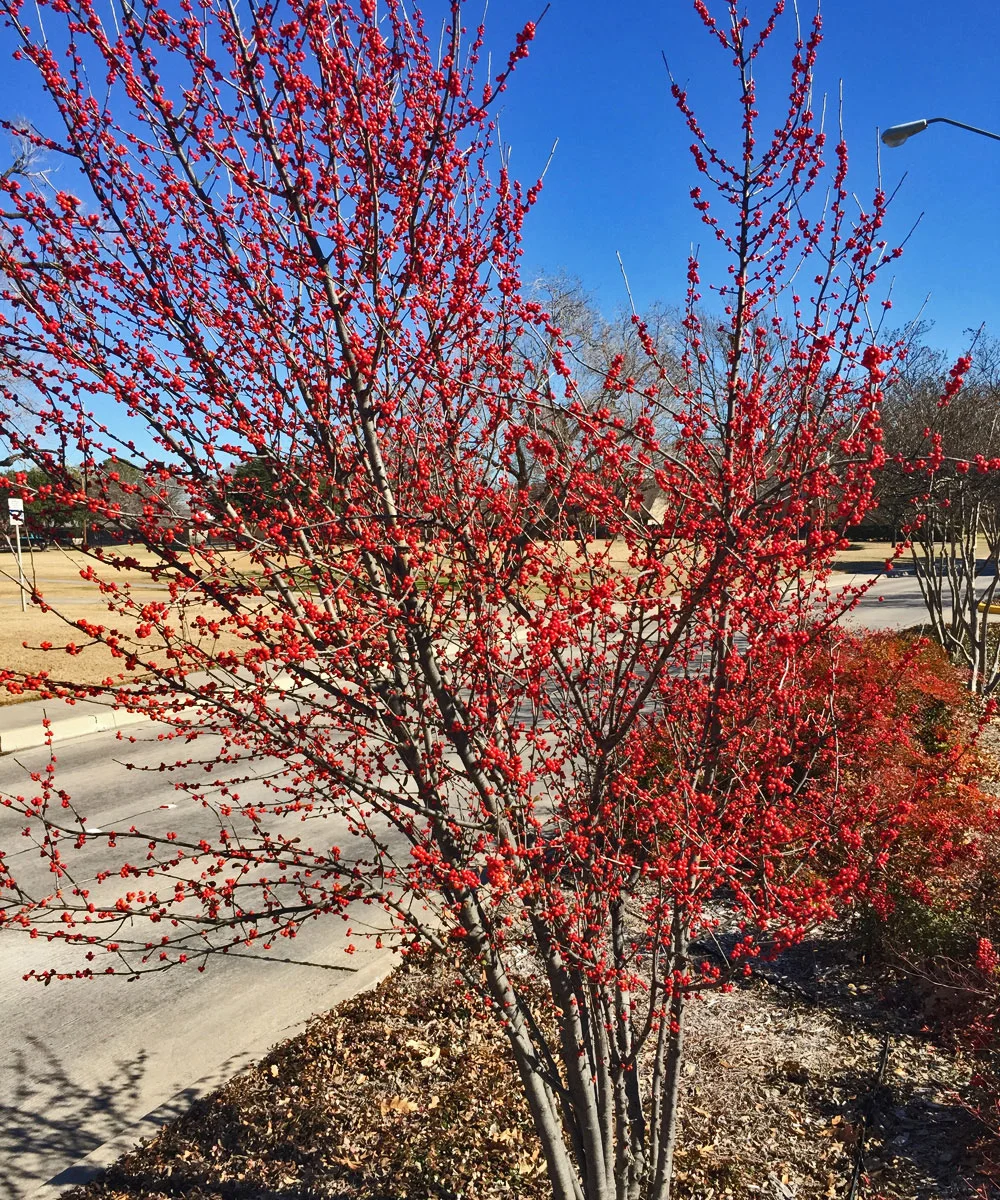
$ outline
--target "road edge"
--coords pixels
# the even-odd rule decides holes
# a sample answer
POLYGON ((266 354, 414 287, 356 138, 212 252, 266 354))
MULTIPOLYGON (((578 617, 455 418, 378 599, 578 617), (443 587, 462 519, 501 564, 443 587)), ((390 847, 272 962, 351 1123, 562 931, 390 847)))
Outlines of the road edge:
POLYGON ((53 743, 133 726, 150 720, 145 714, 130 712, 126 710, 106 708, 99 712, 88 712, 56 717, 43 716, 34 721, 5 731, 0 729, 0 756, 45 746, 50 736, 53 743))
MULTIPOLYGON (((152 1138, 165 1126, 176 1120, 196 1102, 206 1097, 247 1069, 275 1046, 287 1040, 309 1023, 311 1016, 286 1027, 277 1036, 269 1035, 237 1056, 226 1080, 220 1080, 217 1074, 206 1076, 178 1092, 173 1096, 49 1180, 22 1194, 20 1200, 56 1200, 69 1190, 89 1183, 142 1140, 152 1138)), ((330 1011, 356 996, 373 989, 389 976, 401 960, 393 950, 375 951, 374 958, 345 981, 334 1002, 326 1011, 330 1011)))

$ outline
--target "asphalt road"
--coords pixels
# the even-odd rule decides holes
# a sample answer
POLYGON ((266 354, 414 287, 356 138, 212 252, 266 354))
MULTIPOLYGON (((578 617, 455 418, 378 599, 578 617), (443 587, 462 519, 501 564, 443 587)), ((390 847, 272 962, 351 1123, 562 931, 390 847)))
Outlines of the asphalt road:
POLYGON ((902 572, 880 577, 834 572, 831 585, 863 587, 867 589, 859 603, 844 619, 844 624, 852 628, 889 629, 904 629, 925 623, 927 618, 925 606, 916 577, 902 572))
MULTIPOLYGON (((196 1081, 222 1081, 305 1019, 336 1004, 347 989, 352 973, 374 956, 374 948, 345 955, 344 923, 336 917, 310 923, 283 955, 333 968, 217 957, 203 974, 183 968, 128 983, 115 978, 55 983, 47 987, 21 981, 30 967, 81 964, 74 952, 8 933, 0 939, 0 1198, 18 1200, 139 1119, 179 1095, 178 1108, 196 1081)), ((133 745, 115 741, 113 734, 97 734, 58 746, 58 781, 85 809, 89 825, 107 829, 137 824, 151 832, 182 828, 186 835, 209 831, 210 815, 175 790, 171 774, 130 772, 122 763, 155 766, 163 759, 163 745, 147 737, 133 745)), ((909 627, 922 621, 923 605, 915 578, 903 576, 879 580, 847 619, 852 626, 909 627)), ((19 823, 10 811, 0 807, 0 845, 14 855, 19 874, 43 882, 36 854, 20 847, 19 823)), ((37 749, 0 759, 0 792, 24 792, 26 771, 43 769, 47 754, 37 749)), ((84 875, 106 864, 107 848, 99 845, 74 857, 84 875)), ((330 844, 344 838, 344 829, 331 822, 323 836, 330 844)), ((862 586, 869 577, 836 575, 835 584, 862 586)), ((199 757, 211 748, 207 739, 198 743, 199 757)))
MULTIPOLYGON (((185 967, 133 981, 104 978, 42 985, 21 980, 31 966, 83 966, 79 952, 8 932, 0 940, 0 1198, 19 1200, 125 1128, 206 1078, 220 1083, 311 1015, 334 1006, 348 989, 353 975, 376 957, 374 947, 361 940, 354 955, 345 954, 345 923, 337 916, 310 922, 293 942, 283 942, 274 954, 326 966, 290 965, 265 956, 257 959, 214 958, 204 973, 185 967)), ((129 744, 116 742, 111 734, 96 734, 58 746, 58 785, 85 804, 88 826, 122 829, 134 824, 151 832, 181 828, 198 836, 212 825, 211 815, 174 790, 172 775, 138 774, 121 763, 157 765, 163 757, 163 745, 151 739, 129 744)), ((9 809, 0 808, 0 844, 11 854, 19 876, 44 882, 45 871, 28 843, 21 849, 20 824, 9 809)), ((0 792, 25 793, 25 771, 40 770, 47 761, 47 752, 35 749, 0 759, 0 792)), ((108 851, 99 845, 73 856, 80 879, 92 874, 108 851)), ((324 830, 324 842, 350 841, 342 827, 332 822, 324 830)), ((370 908, 350 914, 354 930, 373 918, 370 908)))

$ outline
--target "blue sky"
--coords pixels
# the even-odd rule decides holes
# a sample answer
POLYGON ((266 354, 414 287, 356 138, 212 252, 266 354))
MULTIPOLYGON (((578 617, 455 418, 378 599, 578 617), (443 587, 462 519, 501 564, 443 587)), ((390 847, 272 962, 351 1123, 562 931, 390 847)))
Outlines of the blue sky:
MULTIPOLYGON (((734 90, 722 49, 709 38, 686 0, 630 0, 616 9, 595 0, 555 0, 539 28, 532 55, 510 88, 503 117, 503 139, 513 145, 513 169, 524 177, 540 169, 556 136, 560 140, 539 206, 531 217, 526 238, 526 265, 532 270, 566 269, 594 289, 604 305, 613 307, 625 300, 615 253, 621 251, 638 304, 680 299, 688 248, 703 236, 687 199, 693 178, 688 135, 671 103, 661 51, 679 82, 686 83, 707 128, 732 136, 734 90)), ((1000 132, 996 0, 966 0, 946 6, 935 0, 826 0, 817 81, 835 106, 841 79, 853 186, 860 196, 870 195, 876 172, 876 128, 939 114, 1000 132)), ((920 312, 935 325, 930 339, 953 352, 965 346, 964 329, 984 322, 1000 336, 1000 143, 938 124, 896 150, 882 149, 883 180, 890 190, 906 176, 890 214, 889 244, 897 244, 922 212, 922 219, 895 268, 894 317, 903 323, 920 312)), ((758 78, 784 82, 794 26, 790 11, 776 31, 758 78)), ((538 11, 523 0, 502 0, 490 6, 491 28, 496 39, 538 11)), ((803 19, 811 15, 809 0, 799 0, 803 19)), ((751 2, 749 16, 760 15, 766 6, 751 2)))
MULTIPOLYGON (((562 271, 579 276, 608 310, 626 302, 615 252, 621 252, 638 305, 681 300, 687 251, 703 234, 687 200, 693 177, 686 132, 671 103, 661 52, 692 95, 707 128, 732 137, 735 93, 722 50, 705 33, 687 0, 629 0, 616 8, 603 0, 553 0, 527 62, 519 69, 503 104, 502 139, 513 147, 513 171, 525 180, 539 173, 556 138, 559 142, 539 205, 529 219, 525 244, 527 274, 562 271)), ((1000 131, 996 0, 966 0, 945 7, 935 0, 827 0, 817 82, 834 103, 843 80, 845 127, 851 150, 852 184, 861 197, 870 194, 875 175, 876 127, 939 114, 1000 131)), ((890 189, 907 175, 891 212, 888 239, 898 243, 921 213, 923 217, 895 271, 894 316, 901 324, 920 312, 935 324, 930 340, 954 352, 965 347, 964 329, 984 322, 1000 335, 1000 235, 1000 143, 937 125, 897 150, 882 150, 883 179, 890 189)), ((504 60, 515 30, 545 7, 543 0, 493 0, 487 17, 489 45, 504 60)), ((25 73, 7 62, 0 70, 0 113, 28 116, 44 127, 48 118, 25 73)), ((780 25, 758 77, 784 86, 793 25, 790 13, 780 25)), ((765 4, 750 3, 750 17, 763 15, 765 4)), ((809 0, 801 0, 804 19, 810 15, 809 0)))

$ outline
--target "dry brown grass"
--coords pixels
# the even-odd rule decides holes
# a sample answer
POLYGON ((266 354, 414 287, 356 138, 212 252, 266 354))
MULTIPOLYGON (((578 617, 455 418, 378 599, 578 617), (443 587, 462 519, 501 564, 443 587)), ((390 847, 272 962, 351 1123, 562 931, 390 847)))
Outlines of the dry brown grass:
POLYGON ((895 543, 880 541, 873 541, 869 542, 852 542, 850 549, 838 552, 835 558, 837 564, 842 564, 861 561, 880 560, 886 560, 892 558, 895 548, 895 543))
MULTIPOLYGON (((114 570, 78 550, 53 549, 24 555, 25 573, 29 585, 45 600, 50 612, 29 603, 26 613, 21 611, 15 557, 0 552, 0 667, 31 675, 45 671, 51 676, 79 686, 94 686, 121 675, 125 665, 105 646, 81 635, 73 623, 81 619, 115 628, 127 639, 132 639, 138 618, 114 611, 93 582, 81 579, 81 572, 93 564, 101 579, 111 580, 130 589, 132 596, 142 603, 169 599, 165 582, 154 582, 142 568, 157 565, 157 556, 147 550, 129 547, 126 551, 138 564, 136 569, 114 570), (69 643, 82 647, 77 654, 68 654, 64 648, 69 643), (45 642, 54 648, 43 649, 45 642)), ((628 549, 623 542, 606 542, 594 541, 591 552, 597 556, 607 550, 610 563, 619 570, 627 570, 628 549)), ((238 572, 257 573, 247 554, 214 551, 214 556, 238 572)), ((0 706, 36 698, 39 692, 25 691, 16 694, 0 689, 0 706)), ((225 634, 214 643, 214 650, 236 648, 243 643, 225 634)), ((210 616, 217 614, 188 601, 184 614, 188 622, 201 611, 210 616)), ((581 561, 574 542, 561 545, 567 557, 581 561)), ((143 653, 149 655, 155 643, 143 642, 143 653)))
MULTIPOLYGON (((95 685, 121 672, 124 664, 100 644, 89 644, 72 657, 59 648, 69 642, 80 643, 84 640, 71 623, 80 619, 116 627, 130 638, 137 620, 111 612, 94 584, 81 579, 80 574, 93 560, 78 550, 52 549, 24 555, 27 580, 44 598, 53 611, 46 612, 32 605, 25 614, 20 611, 15 558, 10 553, 0 553, 0 667, 27 673, 44 671, 82 686, 95 685), (41 650, 41 643, 52 643, 56 650, 41 650)), ((99 566, 101 576, 129 586, 134 596, 144 602, 166 599, 168 593, 164 583, 153 583, 142 569, 115 571, 99 566)), ((892 543, 859 543, 837 557, 844 564, 884 560, 892 555, 892 543)), ((609 542, 598 539, 592 543, 591 552, 596 555, 606 552, 611 565, 627 572, 628 549, 622 540, 609 542)), ((247 555, 230 552, 216 552, 231 568, 253 570, 247 555)), ((157 560, 153 553, 137 548, 129 551, 141 566, 153 566, 157 560)), ((34 698, 38 693, 14 695, 0 691, 0 705, 34 698)), ((576 543, 561 544, 567 556, 581 561, 576 543)), ((236 646, 236 639, 222 637, 217 648, 236 646)), ((198 609, 188 608, 189 619, 198 609)))
MULTIPOLYGON (((50 676, 83 686, 100 685, 106 678, 127 674, 124 663, 105 646, 86 637, 73 624, 81 620, 118 629, 125 639, 132 639, 139 617, 113 611, 94 583, 81 578, 81 571, 94 564, 101 578, 126 586, 140 604, 170 599, 166 582, 154 582, 142 568, 156 565, 156 555, 140 549, 131 552, 139 567, 115 571, 77 550, 53 549, 24 556, 25 575, 29 585, 44 599, 47 610, 30 603, 24 613, 21 609, 15 557, 9 553, 0 555, 0 668, 31 674, 47 671, 50 676), (77 654, 66 653, 67 643, 82 647, 77 654), (45 642, 53 648, 43 649, 45 642)), ((0 690, 0 705, 36 698, 37 692, 8 693, 0 690)), ((230 552, 222 555, 229 566, 250 568, 248 556, 230 552)), ((208 613, 208 607, 187 604, 183 618, 189 621, 200 611, 208 613)), ((234 646, 236 640, 222 637, 216 648, 234 646)), ((145 642, 146 653, 157 643, 145 642)))
MULTIPOLYGON (((838 553, 835 560, 837 564, 842 565, 857 562, 878 562, 892 558, 895 550, 895 543, 883 541, 869 541, 867 542, 852 542, 850 549, 838 553)), ((988 549, 985 539, 981 538, 977 546, 977 553, 979 557, 987 557, 988 549)), ((898 561, 903 565, 910 563, 910 553, 907 549, 898 561)))

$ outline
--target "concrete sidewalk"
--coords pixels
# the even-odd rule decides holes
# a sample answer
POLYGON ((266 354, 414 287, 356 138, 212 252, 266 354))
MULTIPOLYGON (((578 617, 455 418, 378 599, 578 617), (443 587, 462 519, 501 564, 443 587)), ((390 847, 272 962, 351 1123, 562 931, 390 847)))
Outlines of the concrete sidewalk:
POLYGON ((126 727, 146 722, 148 718, 144 715, 115 708, 110 697, 106 700, 80 700, 72 701, 59 699, 37 700, 0 706, 0 756, 46 745, 47 731, 44 723, 47 719, 53 742, 126 727))
MULTIPOLYGON (((108 691, 103 698, 69 700, 55 699, 0 705, 0 756, 22 750, 44 746, 46 742, 45 720, 49 720, 53 743, 96 733, 111 731, 147 722, 151 719, 142 713, 129 712, 125 707, 115 707, 115 694, 108 691)), ((176 718, 187 722, 198 719, 201 711, 196 702, 192 705, 196 689, 212 677, 206 671, 189 675, 186 681, 191 690, 185 696, 178 687, 183 710, 176 718)), ((270 682, 276 699, 294 695, 292 678, 285 672, 279 669, 270 682)), ((224 681, 227 688, 238 689, 240 681, 229 674, 224 681)), ((127 698, 127 686, 118 694, 127 698)))

